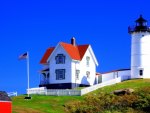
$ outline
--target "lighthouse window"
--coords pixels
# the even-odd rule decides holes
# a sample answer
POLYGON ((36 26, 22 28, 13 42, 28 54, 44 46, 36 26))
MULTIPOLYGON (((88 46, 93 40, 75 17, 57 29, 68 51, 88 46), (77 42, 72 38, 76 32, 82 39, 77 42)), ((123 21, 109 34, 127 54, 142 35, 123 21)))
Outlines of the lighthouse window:
POLYGON ((142 76, 143 76, 143 70, 139 70, 139 75, 142 76))

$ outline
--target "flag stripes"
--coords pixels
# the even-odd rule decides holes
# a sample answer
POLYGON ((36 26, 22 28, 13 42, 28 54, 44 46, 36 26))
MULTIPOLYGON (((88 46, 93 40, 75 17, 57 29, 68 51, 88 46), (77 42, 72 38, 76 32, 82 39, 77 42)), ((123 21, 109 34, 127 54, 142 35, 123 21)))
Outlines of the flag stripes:
POLYGON ((28 56, 27 52, 25 53, 20 55, 19 57, 20 61, 22 59, 26 59, 28 56))

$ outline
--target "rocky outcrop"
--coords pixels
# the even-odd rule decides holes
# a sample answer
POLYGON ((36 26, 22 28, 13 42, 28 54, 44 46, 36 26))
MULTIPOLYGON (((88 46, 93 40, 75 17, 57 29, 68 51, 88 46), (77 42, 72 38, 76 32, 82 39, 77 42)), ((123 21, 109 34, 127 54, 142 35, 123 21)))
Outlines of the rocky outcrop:
POLYGON ((134 91, 135 90, 130 88, 126 88, 124 89, 116 90, 112 92, 114 94, 119 96, 119 95, 132 94, 134 91))

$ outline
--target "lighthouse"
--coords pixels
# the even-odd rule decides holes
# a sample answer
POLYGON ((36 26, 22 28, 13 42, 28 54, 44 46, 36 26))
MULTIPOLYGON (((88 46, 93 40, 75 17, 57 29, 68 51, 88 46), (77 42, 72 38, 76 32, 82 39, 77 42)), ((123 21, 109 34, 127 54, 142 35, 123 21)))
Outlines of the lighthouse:
POLYGON ((135 22, 135 24, 132 28, 131 25, 128 29, 128 32, 131 36, 132 40, 131 38, 131 78, 150 78, 150 28, 147 23, 147 19, 146 21, 142 16, 141 14, 140 16, 135 22))

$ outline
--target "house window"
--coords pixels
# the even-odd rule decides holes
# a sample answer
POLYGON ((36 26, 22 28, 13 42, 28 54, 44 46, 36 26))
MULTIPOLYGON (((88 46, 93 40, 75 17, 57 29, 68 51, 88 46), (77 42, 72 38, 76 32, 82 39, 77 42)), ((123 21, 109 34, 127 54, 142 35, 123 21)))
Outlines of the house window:
POLYGON ((65 78, 65 69, 56 69, 55 73, 56 71, 56 80, 64 80, 65 78))
POLYGON ((62 54, 57 54, 56 58, 55 56, 56 62, 56 64, 64 64, 65 62, 65 56, 62 54))
POLYGON ((139 71, 139 75, 142 76, 143 76, 143 69, 140 69, 139 71))
POLYGON ((90 78, 90 72, 88 71, 86 72, 87 78, 90 78))
POLYGON ((118 72, 116 72, 118 71, 114 72, 114 78, 118 78, 118 72))
POLYGON ((76 79, 79 79, 80 70, 76 70, 76 79))
POLYGON ((90 57, 88 55, 86 58, 86 65, 89 66, 90 57))

